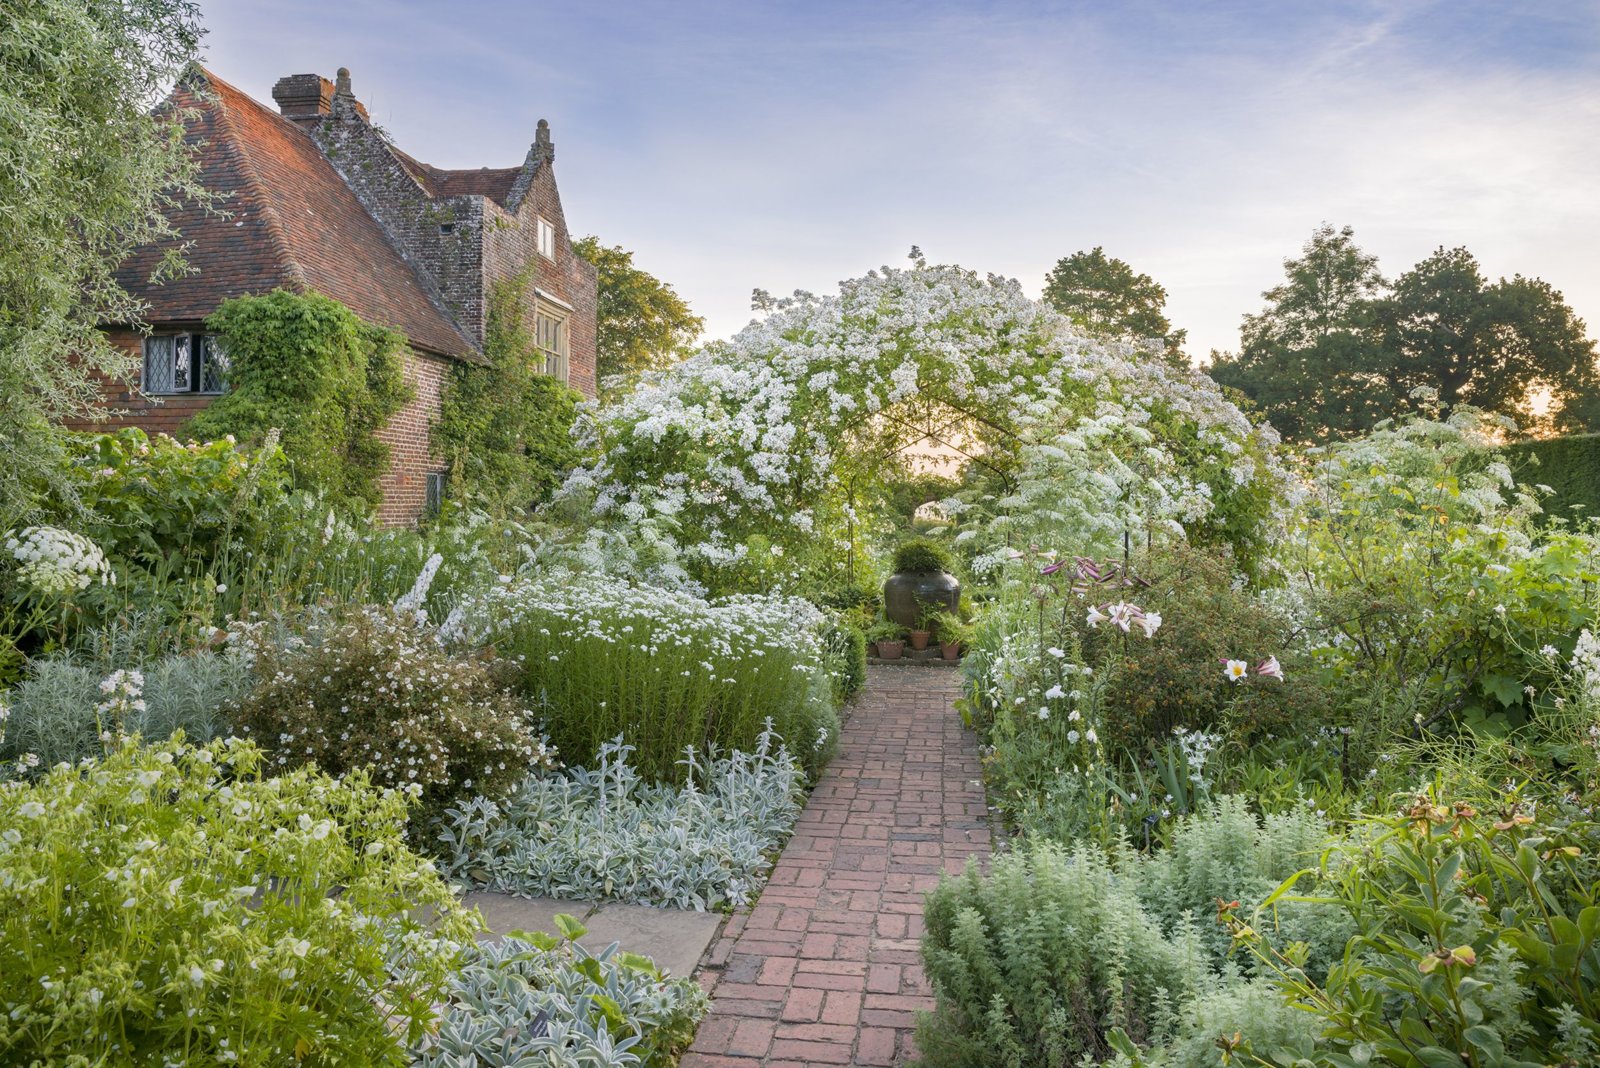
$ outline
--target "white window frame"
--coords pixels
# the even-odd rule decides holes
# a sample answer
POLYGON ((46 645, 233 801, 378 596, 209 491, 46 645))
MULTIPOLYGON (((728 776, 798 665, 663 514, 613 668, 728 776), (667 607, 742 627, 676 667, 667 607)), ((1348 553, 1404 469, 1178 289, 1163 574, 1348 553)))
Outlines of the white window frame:
POLYGON ((150 335, 143 340, 140 385, 142 393, 153 396, 187 395, 218 396, 227 391, 225 376, 218 388, 204 389, 207 370, 219 364, 226 372, 227 358, 218 336, 195 332, 150 335), (152 374, 152 359, 168 359, 164 373, 152 374))
POLYGON ((553 224, 542 216, 536 216, 536 245, 538 253, 548 259, 555 259, 555 228, 553 224))
POLYGON ((544 365, 540 370, 564 383, 569 382, 570 366, 570 315, 568 311, 553 303, 541 299, 536 301, 534 324, 535 347, 544 358, 544 365), (547 336, 545 326, 548 321, 554 336, 547 336))

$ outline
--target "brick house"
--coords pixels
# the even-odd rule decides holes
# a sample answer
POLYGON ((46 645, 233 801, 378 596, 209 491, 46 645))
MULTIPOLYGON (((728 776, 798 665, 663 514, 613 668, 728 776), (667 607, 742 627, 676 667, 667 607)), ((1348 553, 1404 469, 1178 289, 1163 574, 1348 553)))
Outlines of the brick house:
POLYGON ((443 465, 429 448, 429 432, 452 361, 481 362, 490 287, 533 267, 525 321, 532 324, 548 370, 591 398, 595 394, 596 269, 572 251, 555 179, 548 123, 541 121, 527 157, 519 167, 446 170, 419 162, 390 143, 352 93, 348 70, 339 70, 336 84, 312 73, 283 77, 272 89, 276 112, 198 67, 175 88, 169 102, 185 110, 188 139, 197 146, 204 187, 226 194, 218 206, 226 216, 180 205, 169 216, 185 241, 191 274, 156 286, 147 281, 163 249, 143 248, 125 263, 118 280, 148 305, 149 335, 118 325, 107 326, 111 338, 139 358, 137 382, 105 385, 106 419, 82 429, 132 425, 171 433, 224 389, 225 357, 204 333, 204 320, 227 298, 282 289, 319 292, 347 305, 363 320, 400 331, 409 339, 405 375, 417 395, 379 434, 392 450, 379 518, 387 525, 415 522, 443 485, 443 465))

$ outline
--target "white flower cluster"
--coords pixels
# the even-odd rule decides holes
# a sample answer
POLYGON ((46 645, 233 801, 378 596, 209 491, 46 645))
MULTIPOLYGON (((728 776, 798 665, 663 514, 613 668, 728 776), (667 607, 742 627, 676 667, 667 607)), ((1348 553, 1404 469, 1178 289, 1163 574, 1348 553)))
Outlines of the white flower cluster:
POLYGON ((100 548, 89 538, 59 528, 46 526, 29 526, 7 536, 3 546, 19 565, 18 576, 26 584, 44 593, 63 594, 86 589, 93 583, 112 584, 115 580, 109 564, 100 548))
MULTIPOLYGON (((1145 466, 1163 473, 1182 466, 1169 455, 1143 456, 1140 447, 1160 447, 1168 428, 1189 430, 1188 452, 1212 455, 1216 481, 1253 482, 1268 476, 1271 430, 1254 428, 1206 377, 1151 361, 1132 346, 1089 340, 1053 309, 1029 299, 1016 281, 920 262, 910 270, 883 269, 843 283, 837 296, 797 295, 726 342, 713 343, 667 371, 655 374, 613 407, 591 412, 590 434, 605 445, 597 460, 573 472, 561 494, 593 501, 594 512, 628 530, 671 527, 653 536, 680 542, 687 557, 714 565, 736 561, 747 532, 757 529, 814 549, 814 532, 848 508, 844 469, 862 449, 878 454, 895 405, 942 403, 1006 430, 1003 447, 1020 448, 1038 473, 1024 472, 1022 498, 1045 497, 1051 460, 1076 452, 1084 485, 1094 480, 1108 440, 1122 443, 1124 473, 1100 477, 1091 517, 1145 466)), ((1156 493, 1163 516, 1208 518, 1221 489, 1182 472, 1156 493)))
POLYGON ((1585 696, 1592 701, 1600 701, 1600 638, 1585 627, 1579 634, 1571 660, 1571 666, 1575 681, 1580 685, 1585 696))

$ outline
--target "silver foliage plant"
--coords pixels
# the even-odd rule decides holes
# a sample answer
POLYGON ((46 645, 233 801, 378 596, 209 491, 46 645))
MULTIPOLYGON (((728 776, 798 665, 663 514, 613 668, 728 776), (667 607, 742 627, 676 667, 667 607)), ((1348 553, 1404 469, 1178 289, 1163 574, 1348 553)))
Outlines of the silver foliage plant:
POLYGON ((478 797, 448 812, 441 833, 449 875, 510 894, 578 899, 604 899, 703 910, 744 905, 770 866, 770 857, 792 829, 799 812, 804 777, 802 767, 768 728, 750 753, 734 751, 725 755, 686 752, 687 781, 681 788, 644 782, 627 762, 631 748, 619 739, 602 746, 593 768, 530 776, 511 796, 499 803, 478 797))
POLYGON ((437 1032, 418 1049, 411 1063, 416 1068, 601 1068, 668 1063, 675 1047, 687 1043, 710 1001, 693 979, 664 977, 647 959, 619 951, 615 944, 593 955, 572 940, 558 944, 550 936, 533 935, 465 948, 464 962, 441 1014, 437 1032))

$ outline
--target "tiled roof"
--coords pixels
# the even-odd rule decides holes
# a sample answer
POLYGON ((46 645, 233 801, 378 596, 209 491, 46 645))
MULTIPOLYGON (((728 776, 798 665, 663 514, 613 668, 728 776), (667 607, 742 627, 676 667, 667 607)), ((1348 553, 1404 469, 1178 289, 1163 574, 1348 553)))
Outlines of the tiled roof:
POLYGON ((491 198, 504 207, 510 207, 509 200, 513 188, 524 167, 464 169, 451 170, 439 168, 421 162, 390 144, 390 153, 424 189, 431 197, 467 195, 476 195, 491 198))
POLYGON ((168 216, 190 246, 185 254, 191 273, 157 286, 147 282, 162 249, 145 248, 125 263, 119 275, 124 287, 150 304, 147 319, 153 323, 205 319, 224 299, 282 288, 317 291, 344 303, 365 321, 399 330, 418 348, 475 361, 482 356, 430 293, 428 285, 404 259, 305 131, 209 72, 199 72, 173 90, 172 103, 193 113, 186 122, 190 144, 200 144, 201 180, 207 189, 229 193, 216 206, 229 214, 225 218, 186 204, 171 210, 168 216))

